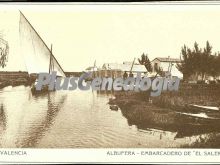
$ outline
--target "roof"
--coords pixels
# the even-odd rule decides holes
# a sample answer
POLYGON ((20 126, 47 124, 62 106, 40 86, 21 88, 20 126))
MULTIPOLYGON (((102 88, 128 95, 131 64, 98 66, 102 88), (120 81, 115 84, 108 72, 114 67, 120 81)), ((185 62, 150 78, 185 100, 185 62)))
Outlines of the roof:
POLYGON ((88 67, 84 70, 91 70, 95 67, 90 67, 92 66, 88 67))
POLYGON ((130 65, 134 62, 130 61, 124 61, 123 64, 127 64, 130 65))
POLYGON ((88 67, 84 70, 89 71, 93 71, 91 70, 97 71, 99 69, 97 67, 91 66, 89 67, 88 67))
POLYGON ((153 60, 152 61, 156 60, 156 59, 162 62, 180 62, 182 61, 178 58, 166 58, 162 57, 158 57, 153 60))
MULTIPOLYGON (((132 65, 133 61, 124 61, 123 64, 130 65, 132 65)), ((135 65, 139 65, 139 63, 134 62, 135 65)))
MULTIPOLYGON (((131 68, 132 64, 125 64, 109 63, 104 63, 102 67, 102 69, 113 70, 129 71, 128 72, 132 69, 131 68)), ((147 71, 144 65, 140 65, 134 64, 136 65, 133 65, 132 71, 135 72, 145 72, 147 71)))

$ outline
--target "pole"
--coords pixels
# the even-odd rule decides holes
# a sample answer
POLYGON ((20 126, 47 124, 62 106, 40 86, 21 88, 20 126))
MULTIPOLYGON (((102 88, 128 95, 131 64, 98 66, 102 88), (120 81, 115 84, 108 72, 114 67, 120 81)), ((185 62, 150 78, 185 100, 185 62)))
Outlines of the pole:
POLYGON ((51 72, 51 67, 52 55, 52 43, 51 45, 50 57, 49 70, 49 75, 51 72))
POLYGON ((135 58, 134 58, 130 71, 131 72, 132 71, 135 60, 135 58))

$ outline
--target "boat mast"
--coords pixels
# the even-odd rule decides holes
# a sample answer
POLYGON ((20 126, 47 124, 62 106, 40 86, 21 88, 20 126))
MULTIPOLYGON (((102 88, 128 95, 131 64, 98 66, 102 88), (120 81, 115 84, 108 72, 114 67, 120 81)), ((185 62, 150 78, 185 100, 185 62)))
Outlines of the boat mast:
POLYGON ((133 66, 136 58, 135 57, 132 63, 132 65, 130 71, 131 72, 132 72, 133 66))
POLYGON ((96 60, 94 61, 93 70, 93 75, 95 79, 96 76, 95 70, 96 64, 96 60))
POLYGON ((50 58, 49 62, 50 60, 49 67, 49 75, 51 72, 51 67, 52 55, 52 43, 51 45, 50 58))

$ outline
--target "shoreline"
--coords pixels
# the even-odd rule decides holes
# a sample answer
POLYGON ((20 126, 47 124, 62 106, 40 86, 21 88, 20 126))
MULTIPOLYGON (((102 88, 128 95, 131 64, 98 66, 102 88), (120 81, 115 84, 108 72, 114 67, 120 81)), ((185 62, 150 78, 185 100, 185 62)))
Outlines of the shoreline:
MULTIPOLYGON (((110 99, 109 104, 118 106, 120 108, 121 112, 126 119, 129 125, 136 125, 138 129, 147 129, 151 128, 156 129, 161 129, 165 131, 177 132, 176 138, 188 137, 198 135, 209 133, 215 133, 220 132, 220 114, 218 111, 210 115, 215 117, 207 117, 207 118, 196 116, 186 115, 191 112, 187 104, 192 103, 196 103, 206 105, 214 106, 219 105, 220 86, 202 86, 202 88, 189 85, 187 86, 184 83, 185 86, 181 86, 180 90, 177 92, 163 92, 160 96, 156 97, 150 97, 148 92, 115 92, 115 99, 110 99), (186 90, 186 86, 187 87, 191 90, 186 90), (206 94, 209 93, 209 95, 206 94)), ((199 145, 195 143, 195 147, 199 147, 199 145)), ((206 144, 202 145, 206 146, 206 144)))

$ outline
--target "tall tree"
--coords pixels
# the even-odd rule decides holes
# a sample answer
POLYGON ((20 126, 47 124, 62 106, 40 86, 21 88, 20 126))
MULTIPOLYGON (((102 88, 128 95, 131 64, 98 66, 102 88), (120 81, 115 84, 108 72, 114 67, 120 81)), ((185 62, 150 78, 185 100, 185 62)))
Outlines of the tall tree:
POLYGON ((149 59, 147 53, 146 55, 143 53, 140 59, 138 58, 139 63, 142 65, 144 65, 148 72, 152 72, 152 68, 151 61, 149 59))
POLYGON ((200 53, 199 66, 199 73, 201 74, 202 78, 203 81, 205 76, 205 75, 209 73, 210 73, 212 58, 212 48, 207 40, 206 45, 206 47, 204 48, 202 53, 200 53))
POLYGON ((184 77, 184 79, 187 78, 192 75, 201 75, 203 81, 205 77, 205 75, 210 74, 210 73, 215 74, 212 67, 213 67, 212 64, 214 64, 215 58, 213 58, 212 52, 212 48, 208 41, 207 40, 205 48, 199 48, 197 41, 196 43, 195 41, 194 46, 192 50, 184 45, 181 50, 182 59, 183 59, 181 63, 177 65, 178 69, 183 73, 184 77))
POLYGON ((210 66, 209 73, 208 74, 214 77, 214 78, 218 76, 220 76, 220 53, 215 53, 215 55, 211 56, 210 59, 210 66))
POLYGON ((180 64, 177 64, 177 69, 178 67, 179 71, 183 73, 184 79, 186 79, 192 75, 195 74, 195 69, 196 71, 195 67, 194 52, 193 54, 192 50, 185 45, 184 45, 181 49, 182 60, 180 64))

